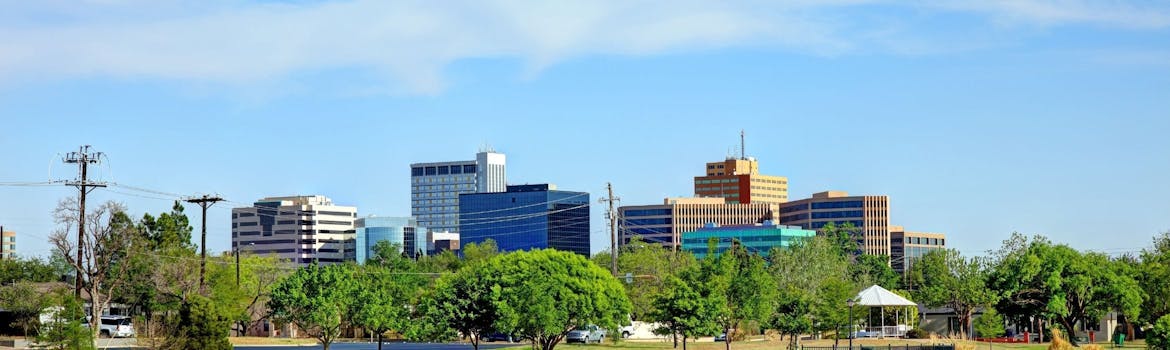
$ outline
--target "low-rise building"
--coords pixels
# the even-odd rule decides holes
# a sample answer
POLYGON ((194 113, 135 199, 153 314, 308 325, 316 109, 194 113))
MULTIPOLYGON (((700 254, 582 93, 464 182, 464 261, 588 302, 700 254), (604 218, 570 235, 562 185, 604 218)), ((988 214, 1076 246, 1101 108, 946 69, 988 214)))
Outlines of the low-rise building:
POLYGON ((761 202, 746 204, 728 203, 722 198, 699 197, 695 198, 665 198, 662 205, 623 206, 619 208, 619 243, 623 245, 628 243, 635 235, 647 242, 658 243, 669 248, 677 248, 681 243, 681 234, 699 229, 709 223, 713 223, 724 226, 747 225, 759 223, 772 218, 779 210, 779 204, 761 202))
POLYGON ((413 217, 372 217, 360 218, 355 221, 355 245, 356 249, 355 260, 358 264, 363 264, 375 254, 374 248, 379 242, 384 241, 397 245, 399 253, 405 252, 408 256, 415 257, 425 254, 427 247, 425 228, 419 226, 413 217))
POLYGON ((946 236, 942 233, 919 232, 907 231, 901 226, 890 226, 891 265, 895 271, 901 274, 909 271, 914 262, 930 251, 937 250, 946 249, 946 236))
POLYGON ((682 238, 682 249, 690 252, 698 258, 706 257, 710 249, 709 243, 714 240, 715 245, 713 253, 717 255, 729 250, 735 243, 744 247, 747 251, 765 256, 774 248, 786 248, 792 245, 796 240, 810 238, 816 235, 815 231, 792 226, 777 225, 770 221, 765 221, 764 223, 752 225, 724 226, 712 224, 694 231, 683 233, 682 238))

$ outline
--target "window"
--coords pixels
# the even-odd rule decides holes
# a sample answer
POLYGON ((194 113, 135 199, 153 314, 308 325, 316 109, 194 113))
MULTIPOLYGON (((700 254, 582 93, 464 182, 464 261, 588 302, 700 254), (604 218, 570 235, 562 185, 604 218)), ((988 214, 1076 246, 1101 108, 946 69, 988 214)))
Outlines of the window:
POLYGON ((460 174, 462 173, 462 169, 463 167, 459 165, 452 165, 454 166, 450 166, 450 173, 453 174, 460 174))
POLYGON ((437 168, 433 166, 429 167, 426 167, 425 170, 425 175, 429 175, 428 176, 432 175, 436 175, 437 171, 437 168))
POLYGON ((424 171, 422 167, 412 167, 411 175, 414 176, 422 176, 424 173, 424 171))
POLYGON ((848 208, 861 208, 863 205, 862 201, 840 201, 836 202, 820 202, 812 203, 811 206, 812 209, 825 209, 848 208))
POLYGON ((463 173, 470 174, 476 173, 476 165, 464 165, 463 168, 463 173))
POLYGON ((259 224, 256 222, 242 222, 244 223, 239 223, 240 228, 241 227, 252 226, 256 226, 259 224))
POLYGON ((447 166, 439 166, 438 169, 438 174, 441 175, 446 175, 450 174, 449 167, 447 166))

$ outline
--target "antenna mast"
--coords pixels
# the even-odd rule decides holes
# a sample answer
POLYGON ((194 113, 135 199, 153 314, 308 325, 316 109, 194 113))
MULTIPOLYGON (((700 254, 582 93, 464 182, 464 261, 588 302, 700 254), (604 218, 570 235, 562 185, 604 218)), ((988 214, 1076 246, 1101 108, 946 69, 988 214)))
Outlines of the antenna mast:
POLYGON ((743 129, 741 129, 741 134, 740 132, 741 140, 741 160, 746 160, 745 139, 745 133, 743 129))

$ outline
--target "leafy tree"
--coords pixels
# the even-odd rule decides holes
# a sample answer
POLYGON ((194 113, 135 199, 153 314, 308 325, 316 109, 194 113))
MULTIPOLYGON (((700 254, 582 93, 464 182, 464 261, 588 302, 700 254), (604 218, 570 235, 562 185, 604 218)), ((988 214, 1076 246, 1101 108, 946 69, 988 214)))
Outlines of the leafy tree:
POLYGON ((1154 350, 1157 349, 1170 349, 1170 315, 1163 316, 1156 321, 1152 329, 1148 332, 1146 341, 1148 349, 1154 350))
POLYGON ((350 313, 354 325, 361 327, 377 335, 378 339, 378 349, 382 350, 383 334, 391 330, 404 330, 409 322, 412 290, 410 282, 403 280, 410 275, 395 275, 393 269, 387 267, 371 266, 361 267, 361 272, 356 280, 356 286, 352 290, 354 302, 350 313))
POLYGON ((29 282, 17 282, 17 283, 6 285, 0 287, 0 308, 12 314, 14 320, 11 325, 14 327, 19 327, 27 338, 30 330, 35 330, 41 311, 48 306, 48 300, 29 282))
POLYGON ((482 273, 476 264, 461 269, 454 274, 444 276, 439 279, 432 290, 419 304, 420 312, 426 321, 420 323, 426 325, 439 325, 443 327, 427 328, 412 328, 412 338, 419 340, 444 340, 452 336, 450 329, 467 336, 474 349, 478 349, 482 335, 492 331, 494 323, 498 317, 493 302, 490 277, 482 273))
POLYGON ((786 249, 775 248, 769 255, 771 263, 768 267, 780 291, 795 289, 805 292, 810 305, 811 319, 813 330, 823 332, 838 330, 846 322, 847 310, 845 302, 857 290, 851 281, 848 256, 842 254, 842 250, 827 237, 818 236, 796 241, 786 249))
POLYGON ((462 260, 452 250, 445 250, 436 254, 423 256, 418 259, 415 266, 415 270, 420 272, 437 273, 451 273, 459 270, 462 264, 462 260))
POLYGON ((580 326, 595 325, 608 329, 615 329, 625 320, 631 309, 629 302, 620 283, 605 269, 574 253, 546 249, 514 252, 494 257, 481 266, 472 267, 490 281, 493 304, 499 317, 494 326, 501 331, 518 334, 545 350, 552 350, 573 329, 580 326))
POLYGON ((888 256, 866 255, 860 255, 855 258, 855 262, 850 267, 852 278, 859 286, 867 287, 871 285, 878 285, 888 289, 894 289, 898 286, 899 279, 898 275, 889 264, 890 262, 888 256))
POLYGON ((314 263, 294 272, 274 287, 268 304, 276 321, 291 323, 322 343, 324 349, 328 350, 335 339, 340 336, 342 324, 351 308, 349 304, 355 301, 351 298, 354 285, 351 265, 337 265, 321 266, 314 263))
POLYGON ((852 222, 846 222, 840 225, 833 222, 829 222, 818 231, 819 235, 827 238, 837 250, 837 254, 846 257, 857 256, 861 255, 860 234, 860 228, 856 227, 852 222))
MULTIPOLYGON (((237 283, 235 256, 225 254, 209 258, 207 277, 209 289, 209 297, 232 323, 235 333, 241 335, 246 333, 247 329, 256 325, 269 317, 269 310, 265 308, 275 284, 289 274, 287 267, 287 263, 274 256, 257 255, 243 252, 239 258, 239 278, 237 283)), ((197 277, 193 272, 190 276, 193 283, 197 277)), ((197 266, 192 265, 192 272, 197 266)))
POLYGON ((849 310, 846 301, 854 297, 858 290, 852 283, 846 280, 833 280, 827 281, 819 286, 818 297, 812 300, 813 324, 815 330, 823 332, 830 331, 837 332, 835 340, 839 340, 842 326, 853 326, 854 320, 849 319, 849 310))
POLYGON ((192 240, 193 229, 184 211, 184 206, 178 201, 174 201, 171 212, 160 214, 157 219, 149 214, 145 214, 139 223, 140 229, 151 242, 150 250, 163 251, 173 248, 185 249, 195 253, 196 247, 192 240))
POLYGON ((93 333, 82 325, 85 315, 82 300, 73 296, 67 289, 60 289, 49 294, 49 306, 45 311, 49 316, 49 322, 40 325, 36 339, 39 347, 60 350, 86 350, 95 349, 93 333))
POLYGON ((749 253, 737 242, 733 242, 732 247, 720 255, 708 254, 701 262, 701 280, 705 282, 703 295, 720 301, 714 311, 715 319, 727 334, 725 348, 730 349, 730 344, 733 338, 733 330, 744 321, 766 322, 773 309, 771 293, 775 290, 775 281, 767 272, 764 261, 759 255, 749 253))
POLYGON ((1170 283, 1166 283, 1170 280, 1170 230, 1155 237, 1151 248, 1145 249, 1140 253, 1141 261, 1136 278, 1141 289, 1146 295, 1141 308, 1144 312, 1142 316, 1144 323, 1153 324, 1165 316, 1170 314, 1170 283))
POLYGON ((414 264, 413 259, 406 255, 401 244, 393 243, 384 240, 376 242, 372 250, 372 255, 367 262, 368 265, 373 265, 388 269, 390 271, 409 271, 414 264))
POLYGON ((464 264, 467 265, 486 261, 500 254, 497 244, 493 239, 487 239, 480 243, 469 243, 462 246, 460 251, 464 259, 464 264))
MULTIPOLYGON (((664 289, 665 278, 682 268, 676 265, 687 264, 688 260, 684 258, 675 258, 676 253, 659 244, 645 242, 639 237, 635 236, 619 251, 618 262, 619 272, 630 274, 634 277, 622 284, 632 304, 631 319, 636 320, 644 319, 653 311, 654 297, 664 289)), ((598 266, 608 266, 610 257, 604 252, 597 256, 604 254, 604 265, 599 263, 598 266)))
POLYGON ((809 293, 802 289, 790 288, 782 291, 778 295, 776 306, 768 325, 773 329, 777 330, 782 335, 788 335, 790 340, 788 347, 789 350, 799 349, 800 335, 813 331, 812 314, 812 304, 809 293))
POLYGON ((649 319, 662 324, 669 333, 681 336, 684 350, 687 348, 686 342, 688 338, 695 338, 718 331, 718 326, 714 321, 712 311, 719 301, 703 297, 696 288, 701 282, 694 279, 695 271, 682 274, 685 279, 672 275, 667 275, 664 279, 663 287, 652 299, 653 308, 647 315, 649 319))
POLYGON ((214 350, 229 350, 233 348, 228 338, 229 328, 231 321, 210 299, 199 295, 194 295, 183 302, 178 316, 171 334, 163 345, 162 349, 189 350, 203 349, 214 350))
POLYGON ((960 334, 965 334, 975 308, 992 305, 997 301, 998 295, 986 287, 988 270, 979 258, 963 258, 956 249, 930 251, 911 267, 912 277, 919 288, 915 294, 916 298, 930 307, 948 307, 953 309, 964 329, 960 334))
POLYGON ((20 282, 42 283, 47 282, 60 281, 63 275, 70 273, 59 267, 38 258, 17 258, 13 259, 0 259, 0 283, 5 285, 20 282))
POLYGON ((1004 321, 1001 315, 992 307, 988 307, 984 309, 983 314, 976 318, 973 326, 977 334, 984 338, 997 338, 1005 335, 1004 321))

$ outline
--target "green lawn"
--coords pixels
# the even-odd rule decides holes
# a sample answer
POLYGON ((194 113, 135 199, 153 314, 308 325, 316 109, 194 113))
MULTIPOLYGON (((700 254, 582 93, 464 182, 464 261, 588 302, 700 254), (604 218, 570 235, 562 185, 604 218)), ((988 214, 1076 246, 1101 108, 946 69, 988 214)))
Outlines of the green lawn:
MULTIPOLYGON (((672 344, 668 342, 653 341, 649 342, 637 341, 624 341, 618 344, 609 343, 584 345, 580 344, 560 344, 556 348, 571 350, 606 350, 625 349, 658 350, 673 349, 672 344)), ((881 339, 861 339, 855 341, 854 346, 862 346, 884 348, 888 346, 894 350, 900 345, 935 344, 951 344, 955 341, 947 340, 881 339)), ((973 350, 1046 350, 1049 344, 1011 344, 967 342, 960 343, 974 345, 973 350)), ((735 350, 763 350, 786 349, 787 342, 775 340, 766 341, 761 340, 744 342, 733 342, 731 348, 735 350)), ((706 337, 706 341, 688 342, 688 350, 711 350, 724 349, 724 343, 716 343, 706 337)), ((802 341, 804 346, 832 346, 833 340, 802 341)), ((1145 349, 1144 343, 1140 342, 1133 343, 1127 342, 1125 349, 1145 349)), ((1111 345, 1104 343, 1096 343, 1106 349, 1111 349, 1111 345)), ((843 349, 847 347, 848 341, 842 341, 838 344, 843 349)), ((509 349, 531 349, 526 345, 509 349)))

